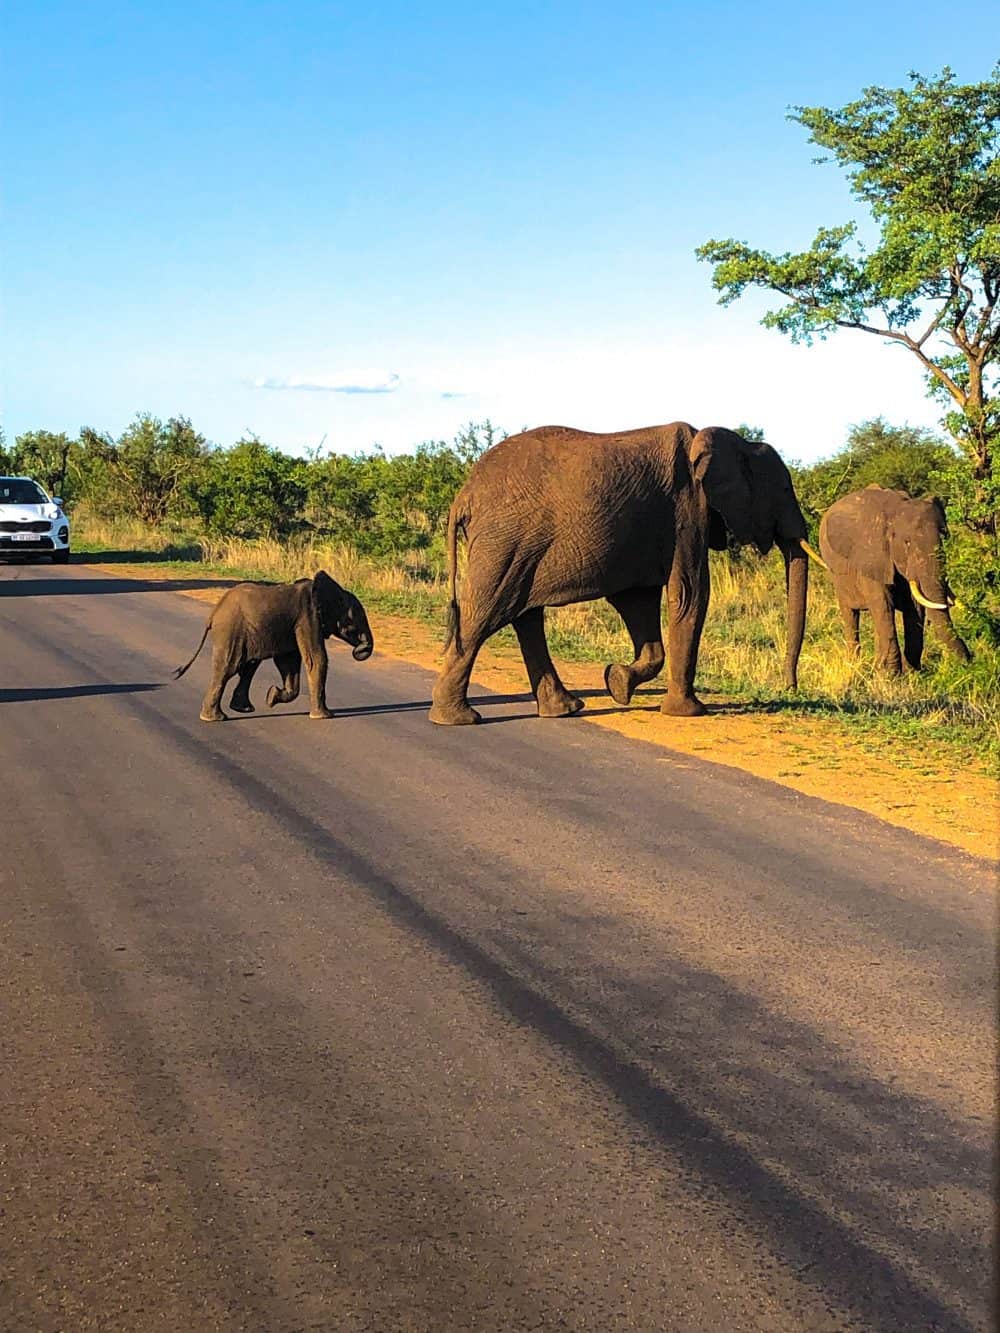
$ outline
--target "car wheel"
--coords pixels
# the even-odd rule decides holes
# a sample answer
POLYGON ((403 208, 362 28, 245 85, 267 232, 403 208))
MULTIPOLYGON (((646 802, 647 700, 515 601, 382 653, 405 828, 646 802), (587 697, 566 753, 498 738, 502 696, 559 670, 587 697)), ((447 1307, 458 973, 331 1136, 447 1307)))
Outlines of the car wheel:
POLYGON ((68 564, 70 560, 70 550, 68 549, 55 551, 52 556, 52 564, 68 564))

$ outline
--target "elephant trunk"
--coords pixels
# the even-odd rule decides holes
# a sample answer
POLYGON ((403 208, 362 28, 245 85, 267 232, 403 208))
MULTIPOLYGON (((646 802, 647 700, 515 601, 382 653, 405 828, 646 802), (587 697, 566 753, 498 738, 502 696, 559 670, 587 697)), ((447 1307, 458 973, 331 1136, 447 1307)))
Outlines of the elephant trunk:
POLYGON ((967 646, 954 630, 948 610, 935 608, 927 611, 927 616, 944 648, 961 661, 967 661, 971 660, 971 654, 967 646))
POLYGON ((787 642, 784 672, 786 687, 793 690, 797 688, 797 666, 804 636, 808 585, 808 560, 805 552, 796 541, 779 540, 780 547, 785 560, 787 597, 787 642))

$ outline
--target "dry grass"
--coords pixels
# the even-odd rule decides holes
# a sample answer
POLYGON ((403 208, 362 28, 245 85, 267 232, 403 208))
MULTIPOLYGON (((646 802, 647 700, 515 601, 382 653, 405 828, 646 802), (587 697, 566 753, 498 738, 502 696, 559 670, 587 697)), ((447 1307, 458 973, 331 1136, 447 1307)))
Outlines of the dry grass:
MULTIPOLYGON (((713 557, 712 597, 699 662, 699 688, 738 696, 750 707, 821 713, 877 724, 877 730, 905 738, 944 740, 988 759, 1000 754, 1000 658, 984 644, 974 644, 975 660, 967 666, 943 657, 931 631, 927 637, 924 672, 892 679, 874 668, 870 626, 862 616, 863 645, 860 660, 848 656, 829 577, 812 568, 807 632, 799 669, 800 693, 792 697, 783 689, 782 676, 785 622, 783 566, 774 553, 768 559, 713 557)), ((75 528, 78 549, 120 552, 121 556, 199 564, 221 574, 278 581, 291 580, 322 568, 361 596, 371 609, 413 615, 429 622, 444 623, 445 582, 440 572, 417 551, 394 563, 365 558, 349 546, 306 540, 279 541, 194 538, 181 532, 150 531, 138 524, 106 524, 78 515, 75 528)), ((552 609, 546 619, 553 654, 573 660, 631 660, 631 645, 615 612, 603 601, 552 609)))

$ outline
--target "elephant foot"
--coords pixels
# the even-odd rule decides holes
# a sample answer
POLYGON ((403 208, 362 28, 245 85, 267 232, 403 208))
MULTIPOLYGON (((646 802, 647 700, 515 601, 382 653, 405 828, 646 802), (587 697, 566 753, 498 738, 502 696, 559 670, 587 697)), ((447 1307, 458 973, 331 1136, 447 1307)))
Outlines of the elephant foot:
POLYGON ((254 713, 256 711, 249 699, 243 700, 230 699, 230 707, 233 711, 246 714, 254 713))
POLYGON ((577 714, 585 708, 584 700, 567 692, 564 696, 555 697, 544 700, 538 698, 537 705, 538 716, 545 718, 558 718, 572 716, 577 714))
POLYGON ((266 701, 267 708, 273 708, 278 704, 286 702, 284 691, 282 688, 273 685, 267 690, 266 701))
POLYGON ((325 708, 311 710, 309 714, 309 718, 316 720, 328 720, 334 718, 334 713, 331 709, 325 708))
POLYGON ((704 704, 694 695, 683 696, 668 693, 663 699, 661 706, 661 712, 666 715, 677 717, 693 717, 705 715, 707 710, 704 704))
POLYGON ((220 708, 213 713, 207 713, 203 710, 200 714, 200 720, 206 723, 224 722, 228 720, 227 716, 220 708))
POLYGON ((448 708, 435 703, 430 710, 428 717, 433 724, 444 726, 469 725, 478 724, 481 720, 481 716, 478 712, 467 705, 455 706, 448 708))
POLYGON ((634 688, 631 670, 622 664, 612 664, 605 667, 604 678, 605 687, 615 702, 624 707, 629 704, 634 688))

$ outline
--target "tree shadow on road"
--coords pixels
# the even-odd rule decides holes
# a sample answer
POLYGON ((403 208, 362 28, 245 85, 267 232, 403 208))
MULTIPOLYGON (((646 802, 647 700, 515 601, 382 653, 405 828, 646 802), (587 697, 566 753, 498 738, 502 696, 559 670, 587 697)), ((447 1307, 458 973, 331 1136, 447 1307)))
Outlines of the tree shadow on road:
POLYGON ((221 579, 165 579, 161 580, 119 579, 110 577, 76 578, 6 578, 0 573, 0 599, 7 597, 21 597, 80 596, 156 592, 180 592, 203 589, 216 589, 235 584, 239 580, 221 579))
POLYGON ((158 683, 137 683, 78 685, 46 687, 0 688, 0 704, 58 699, 100 696, 153 691, 164 687, 158 683))

